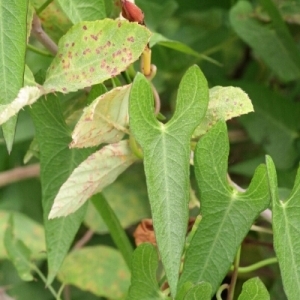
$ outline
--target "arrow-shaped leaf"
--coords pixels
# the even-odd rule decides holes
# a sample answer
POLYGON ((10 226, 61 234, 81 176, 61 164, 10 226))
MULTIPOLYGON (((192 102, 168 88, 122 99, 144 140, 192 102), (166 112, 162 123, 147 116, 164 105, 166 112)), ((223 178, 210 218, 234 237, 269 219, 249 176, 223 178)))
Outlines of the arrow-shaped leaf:
POLYGON ((189 180, 190 139, 193 131, 200 122, 204 115, 208 104, 208 89, 205 77, 197 66, 193 66, 185 74, 180 85, 177 98, 176 110, 173 117, 166 125, 157 121, 153 112, 153 99, 151 86, 141 73, 137 75, 133 84, 130 97, 130 127, 134 135, 144 152, 144 164, 148 191, 157 243, 173 298, 175 298, 182 253, 184 247, 188 218, 189 180))
POLYGON ((266 160, 269 183, 272 201, 274 244, 276 255, 277 255, 283 283, 284 289, 288 299, 292 300, 294 299, 298 299, 300 294, 300 246, 299 242, 300 236, 299 220, 300 216, 300 167, 298 170, 294 186, 289 198, 283 201, 279 199, 277 184, 277 178, 275 166, 270 156, 267 156, 266 160))
POLYGON ((229 185, 227 178, 227 164, 229 149, 228 140, 228 136, 225 123, 222 121, 216 125, 198 142, 195 153, 195 170, 197 182, 199 189, 201 202, 200 211, 202 218, 187 250, 185 260, 183 271, 180 281, 181 285, 188 281, 195 283, 202 281, 211 283, 213 293, 214 293, 228 271, 233 261, 238 248, 251 226, 253 222, 260 212, 267 208, 269 204, 269 196, 266 170, 264 166, 259 166, 256 171, 248 190, 244 193, 239 192, 234 188, 229 185))

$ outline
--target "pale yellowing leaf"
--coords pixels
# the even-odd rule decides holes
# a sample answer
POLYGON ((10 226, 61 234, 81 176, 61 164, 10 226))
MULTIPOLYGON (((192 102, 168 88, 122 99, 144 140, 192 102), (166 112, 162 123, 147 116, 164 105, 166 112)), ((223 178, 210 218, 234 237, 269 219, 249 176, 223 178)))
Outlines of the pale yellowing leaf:
POLYGON ((123 137, 126 131, 126 127, 129 121, 128 110, 128 102, 131 85, 127 85, 122 87, 118 87, 96 98, 89 106, 84 109, 83 113, 72 134, 72 141, 70 145, 71 148, 75 148, 90 147, 98 145, 102 143, 114 143, 120 141, 123 137))
POLYGON ((0 105, 0 125, 4 123, 13 116, 17 114, 21 109, 28 105, 30 105, 34 103, 42 94, 43 96, 43 92, 41 88, 36 86, 26 86, 23 88, 21 88, 16 99, 15 99, 9 104, 4 105, 0 105))
POLYGON ((205 134, 208 130, 210 128, 220 120, 228 120, 232 118, 240 116, 254 111, 251 101, 246 93, 240 88, 231 86, 227 87, 216 86, 210 89, 209 94, 209 102, 205 117, 200 124, 196 129, 193 134, 193 138, 195 138, 205 134))
POLYGON ((128 141, 126 140, 117 143, 108 145, 91 155, 76 168, 67 180, 61 187, 55 199, 49 215, 49 219, 57 217, 66 216, 76 211, 80 207, 94 194, 101 191, 105 187, 114 182, 117 177, 136 160, 136 158, 130 149, 128 141))

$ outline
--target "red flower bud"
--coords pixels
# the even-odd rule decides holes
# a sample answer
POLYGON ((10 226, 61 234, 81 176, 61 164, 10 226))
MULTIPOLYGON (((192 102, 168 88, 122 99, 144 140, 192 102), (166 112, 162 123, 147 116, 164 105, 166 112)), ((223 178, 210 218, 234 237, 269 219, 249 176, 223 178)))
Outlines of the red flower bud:
POLYGON ((133 3, 126 0, 121 0, 122 8, 122 16, 131 22, 137 22, 140 24, 144 24, 144 14, 140 8, 133 3))

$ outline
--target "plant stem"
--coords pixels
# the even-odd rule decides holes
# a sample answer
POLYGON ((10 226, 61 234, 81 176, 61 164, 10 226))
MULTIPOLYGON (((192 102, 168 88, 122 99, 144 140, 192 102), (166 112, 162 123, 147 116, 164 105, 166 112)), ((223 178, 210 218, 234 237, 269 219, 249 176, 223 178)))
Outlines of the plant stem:
POLYGON ((252 225, 250 230, 254 231, 259 232, 270 234, 272 235, 273 233, 274 232, 270 229, 255 225, 252 225))
POLYGON ((238 271, 240 260, 241 250, 241 246, 240 246, 237 252, 234 263, 234 269, 232 274, 230 286, 229 285, 227 300, 233 300, 234 296, 235 287, 238 275, 238 271))
POLYGON ((92 230, 87 230, 85 234, 83 236, 75 245, 72 250, 80 249, 81 248, 93 237, 94 233, 92 230))
POLYGON ((216 296, 217 300, 222 300, 222 299, 221 295, 224 290, 229 288, 229 285, 228 284, 224 284, 220 286, 216 294, 216 296))
POLYGON ((28 166, 22 167, 18 167, 14 169, 10 170, 0 173, 0 187, 2 187, 18 181, 26 179, 35 177, 39 177, 40 169, 40 165, 38 164, 34 164, 28 166))
POLYGON ((42 55, 48 57, 52 57, 54 56, 50 53, 42 50, 30 44, 27 44, 27 49, 32 51, 33 52, 38 53, 36 54, 42 55))
POLYGON ((130 241, 121 225, 119 220, 115 213, 103 195, 101 193, 92 196, 91 201, 95 208, 102 218, 106 224, 110 232, 112 238, 114 242, 120 251, 129 269, 131 269, 131 259, 133 251, 133 248, 130 241))
POLYGON ((45 1, 45 3, 39 7, 36 11, 36 12, 38 15, 52 2, 54 1, 52 0, 49 0, 45 1))
POLYGON ((66 285, 64 284, 62 284, 57 294, 58 296, 59 297, 60 297, 66 285))
POLYGON ((58 48, 54 41, 45 33, 41 25, 41 22, 38 16, 36 14, 33 16, 32 27, 32 33, 37 39, 40 42, 54 55, 56 55, 58 48))
MULTIPOLYGON (((273 264, 278 262, 278 259, 275 257, 267 259, 266 259, 251 265, 246 267, 239 267, 238 270, 238 274, 242 274, 251 272, 263 267, 273 264)), ((231 270, 235 269, 234 268, 232 265, 231 270)))
MULTIPOLYGON (((47 280, 46 278, 40 270, 33 264, 31 266, 34 271, 35 271, 45 284, 47 284, 47 280)), ((51 285, 48 285, 47 287, 51 293, 55 298, 57 300, 61 300, 60 296, 56 292, 51 285)))

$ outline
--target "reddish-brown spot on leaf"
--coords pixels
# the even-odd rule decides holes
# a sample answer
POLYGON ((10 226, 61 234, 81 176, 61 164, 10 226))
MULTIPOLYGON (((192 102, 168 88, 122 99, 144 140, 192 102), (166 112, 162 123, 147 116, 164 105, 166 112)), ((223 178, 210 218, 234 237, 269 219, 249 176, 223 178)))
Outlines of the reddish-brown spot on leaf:
POLYGON ((134 37, 132 36, 130 37, 129 38, 128 36, 127 41, 132 42, 134 42, 134 37))
POLYGON ((111 42, 109 41, 108 40, 106 44, 109 48, 111 46, 111 42))
POLYGON ((71 45, 73 47, 75 45, 74 41, 71 45))
POLYGON ((63 58, 62 63, 65 63, 65 60, 63 58))
POLYGON ((92 34, 91 33, 91 38, 95 40, 96 42, 98 39, 98 37, 92 34))
POLYGON ((94 72, 95 71, 94 67, 90 67, 90 72, 94 72))
POLYGON ((88 37, 87 39, 87 36, 84 36, 84 40, 87 41, 88 37))
POLYGON ((91 50, 92 49, 88 48, 83 51, 83 55, 87 55, 86 54, 91 52, 91 50))
POLYGON ((68 53, 68 58, 72 59, 73 57, 72 52, 70 50, 68 53))
POLYGON ((63 87, 62 89, 65 93, 67 90, 67 88, 63 87))
POLYGON ((115 66, 111 72, 112 77, 113 76, 117 74, 118 72, 117 68, 115 66))
POLYGON ((65 46, 68 47, 69 47, 69 43, 66 43, 65 46))
POLYGON ((119 20, 118 25, 119 29, 122 25, 122 24, 119 20))
POLYGON ((81 28, 83 28, 83 30, 87 30, 87 26, 85 25, 81 28))
POLYGON ((62 54, 59 54, 59 58, 62 58, 62 54))

